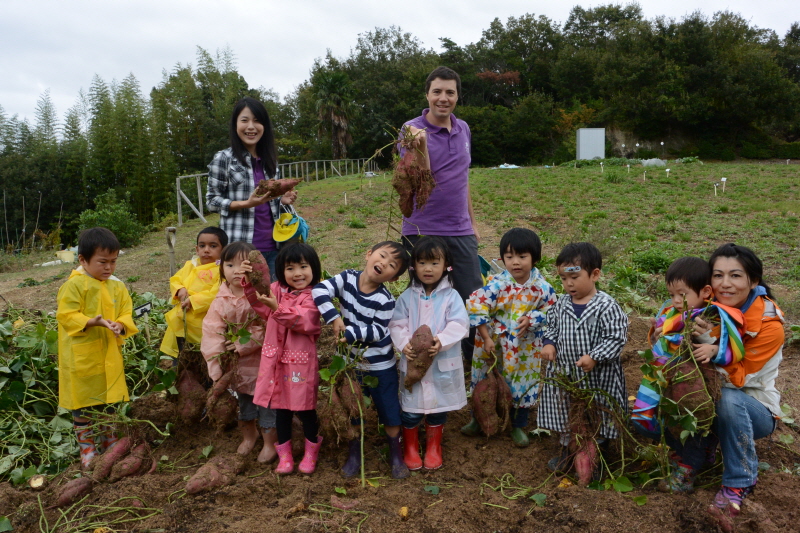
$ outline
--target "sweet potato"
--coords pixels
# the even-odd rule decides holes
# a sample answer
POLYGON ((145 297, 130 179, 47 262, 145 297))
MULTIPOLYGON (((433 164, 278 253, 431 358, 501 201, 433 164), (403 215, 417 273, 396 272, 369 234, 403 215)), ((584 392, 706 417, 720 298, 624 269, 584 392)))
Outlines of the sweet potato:
POLYGON ((268 180, 266 179, 259 182, 254 192, 257 197, 267 197, 271 199, 279 197, 291 190, 303 180, 294 178, 290 179, 284 178, 285 179, 268 180))
POLYGON ((237 474, 241 473, 244 469, 244 463, 243 456, 236 454, 222 455, 211 459, 199 469, 188 481, 186 485, 186 490, 187 494, 195 494, 227 485, 232 484, 237 474))
POLYGON ((412 360, 408 362, 404 385, 410 392, 414 384, 418 382, 424 377, 434 360, 434 356, 430 355, 429 350, 434 344, 434 338, 429 326, 423 324, 414 333, 410 341, 411 347, 414 352, 416 357, 412 360))
POLYGON ((582 486, 586 486, 592 481, 597 464, 598 457, 597 450, 597 446, 594 439, 584 437, 574 453, 573 465, 578 479, 578 484, 582 486))
POLYGON ((431 171, 428 153, 413 145, 413 139, 417 136, 411 134, 408 128, 403 129, 403 138, 400 143, 405 150, 403 157, 399 160, 394 170, 392 185, 399 195, 399 207, 404 217, 410 217, 416 204, 416 209, 422 212, 436 184, 435 180, 431 171))
MULTIPOLYGON (((128 456, 114 464, 109 477, 109 481, 113 483, 124 477, 142 474, 143 465, 149 454, 149 447, 143 442, 135 447, 128 456)), ((145 471, 150 468, 150 463, 145 465, 145 471)))
POLYGON ((113 448, 96 458, 93 463, 93 471, 92 478, 96 481, 103 481, 108 477, 112 470, 113 466, 125 456, 130 451, 132 444, 132 439, 127 436, 117 441, 113 448))
POLYGON ((206 397, 206 391, 200 383, 194 373, 187 369, 183 369, 177 383, 178 397, 178 414, 187 425, 197 421, 201 417, 206 397))
POLYGON ((236 421, 238 410, 238 401, 229 392, 225 391, 213 404, 208 411, 208 416, 211 423, 216 428, 217 432, 221 432, 228 426, 236 421))
POLYGON ((248 255, 248 259, 253 269, 249 276, 250 281, 256 291, 261 294, 269 297, 270 293, 271 274, 267 263, 262 254, 257 250, 251 250, 248 255))
POLYGON ((68 506, 79 500, 91 492, 94 485, 94 480, 89 477, 82 477, 71 480, 59 489, 56 503, 49 508, 68 506))
POLYGON ((347 372, 342 375, 337 384, 337 392, 340 399, 341 403, 349 417, 353 418, 357 418, 361 417, 364 410, 363 395, 360 383, 356 379, 351 372, 347 372))
POLYGON ((336 440, 337 444, 341 439, 350 440, 356 437, 355 427, 351 424, 349 415, 343 405, 334 386, 329 389, 320 389, 318 395, 317 410, 320 426, 325 438, 331 441, 336 440))
POLYGON ((498 387, 498 393, 496 409, 499 421, 499 430, 502 431, 506 429, 510 421, 513 407, 513 396, 510 387, 496 366, 493 370, 495 374, 498 387))
POLYGON ((490 371, 475 387, 472 395, 473 413, 482 430, 487 437, 496 434, 499 429, 499 420, 496 407, 498 394, 498 386, 497 379, 494 373, 490 371))

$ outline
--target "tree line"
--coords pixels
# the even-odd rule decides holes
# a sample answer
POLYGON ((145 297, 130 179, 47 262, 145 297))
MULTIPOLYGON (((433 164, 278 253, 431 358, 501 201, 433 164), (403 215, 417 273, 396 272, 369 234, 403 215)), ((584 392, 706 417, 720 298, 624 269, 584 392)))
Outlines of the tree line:
MULTIPOLYGON (((580 127, 607 127, 607 154, 628 157, 695 155, 709 159, 800 157, 800 23, 794 23, 785 35, 750 25, 741 15, 725 11, 707 16, 698 11, 679 20, 663 17, 645 19, 638 4, 573 8, 564 24, 532 14, 492 21, 477 42, 462 45, 442 36, 438 53, 395 26, 362 33, 347 57, 335 57, 329 52, 311 65, 309 78, 283 99, 269 89, 251 87, 238 72, 234 54, 229 48, 212 54, 198 46, 196 64, 176 65, 146 97, 134 75, 109 83, 97 75, 60 121, 48 91, 40 96, 33 123, 7 114, 0 106, 0 178, 4 191, 4 219, 0 240, 4 249, 39 230, 59 227, 72 237, 78 215, 109 189, 126 198, 139 221, 149 224, 174 211, 176 175, 203 171, 215 152, 228 146, 228 121, 233 102, 246 95, 264 100, 274 121, 280 162, 351 157, 368 157, 395 137, 397 128, 427 105, 422 91, 425 75, 438 65, 451 66, 462 76, 462 92, 456 115, 470 122, 474 165, 558 163, 575 158, 575 130, 580 127)), ((379 159, 383 165, 390 163, 388 150, 379 159)))

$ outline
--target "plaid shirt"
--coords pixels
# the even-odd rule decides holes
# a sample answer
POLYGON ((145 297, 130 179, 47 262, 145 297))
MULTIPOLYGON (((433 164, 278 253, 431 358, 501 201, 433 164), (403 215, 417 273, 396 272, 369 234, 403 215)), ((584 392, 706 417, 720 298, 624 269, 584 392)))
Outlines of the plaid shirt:
MULTIPOLYGON (((606 392, 608 396, 599 394, 594 396, 603 407, 610 408, 608 397, 614 400, 623 411, 627 411, 627 402, 625 380, 620 359, 621 352, 627 340, 628 318, 617 302, 606 293, 599 290, 578 319, 574 313, 570 295, 565 294, 548 310, 545 337, 556 344, 556 360, 548 365, 542 390, 538 419, 539 426, 564 433, 570 431, 567 426, 569 399, 564 391, 554 386, 548 378, 553 378, 557 373, 569 375, 572 381, 585 377, 580 383, 581 388, 598 389, 606 392), (586 353, 598 363, 588 374, 574 365, 578 359, 586 353)), ((616 438, 619 430, 614 425, 612 416, 603 410, 601 435, 608 438, 616 438)))
MULTIPOLYGON (((229 242, 242 241, 252 243, 254 227, 255 208, 231 210, 230 205, 232 201, 246 201, 250 196, 254 188, 254 179, 250 153, 246 154, 244 166, 234 157, 231 147, 217 153, 209 166, 209 175, 207 187, 206 202, 209 212, 220 212, 220 227, 225 231, 229 238, 229 242)), ((279 215, 280 197, 269 201, 273 219, 277 219, 279 215)), ((275 176, 268 179, 278 179, 277 171, 275 176)))

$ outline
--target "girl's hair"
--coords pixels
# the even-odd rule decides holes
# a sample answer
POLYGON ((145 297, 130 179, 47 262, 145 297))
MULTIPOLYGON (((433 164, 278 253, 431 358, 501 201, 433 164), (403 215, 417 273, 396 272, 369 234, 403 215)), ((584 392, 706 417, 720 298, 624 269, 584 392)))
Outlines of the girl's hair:
POLYGON ((507 252, 515 252, 518 254, 529 253, 531 256, 534 267, 541 259, 541 241, 538 235, 532 230, 525 228, 512 228, 502 236, 500 244, 500 253, 502 258, 507 252))
POLYGON ((281 248, 277 256, 275 266, 276 270, 275 275, 282 286, 291 288, 286 281, 284 271, 287 265, 291 263, 300 263, 304 261, 309 264, 312 270, 312 279, 310 285, 312 288, 321 281, 321 262, 314 248, 306 243, 295 242, 281 248))
POLYGON ((233 155, 241 164, 245 165, 246 157, 248 152, 238 134, 237 129, 238 118, 245 107, 249 108, 258 122, 262 124, 264 128, 263 134, 256 146, 257 156, 261 159, 266 179, 275 176, 277 167, 277 154, 272 123, 265 107, 260 101, 250 97, 244 97, 235 104, 230 122, 230 142, 233 155))
POLYGON ((727 243, 717 248, 712 254, 708 262, 712 272, 712 280, 713 276, 714 264, 719 257, 734 258, 741 264, 743 269, 751 282, 755 282, 764 287, 769 298, 773 298, 770 288, 763 279, 763 266, 762 262, 752 250, 744 246, 738 245, 734 243, 727 243))
POLYGON ((220 278, 221 282, 226 280, 224 272, 224 263, 229 262, 240 256, 246 259, 248 256, 249 252, 256 249, 252 244, 241 241, 237 241, 229 244, 224 247, 221 253, 219 266, 220 272, 220 278))
POLYGON ((431 260, 440 259, 444 261, 445 270, 443 276, 453 285, 452 275, 452 271, 447 268, 452 267, 453 263, 452 255, 445 241, 438 237, 434 236, 425 236, 420 239, 414 244, 411 256, 411 260, 409 270, 409 287, 415 284, 422 286, 422 282, 418 278, 416 270, 416 262, 420 260, 431 260))

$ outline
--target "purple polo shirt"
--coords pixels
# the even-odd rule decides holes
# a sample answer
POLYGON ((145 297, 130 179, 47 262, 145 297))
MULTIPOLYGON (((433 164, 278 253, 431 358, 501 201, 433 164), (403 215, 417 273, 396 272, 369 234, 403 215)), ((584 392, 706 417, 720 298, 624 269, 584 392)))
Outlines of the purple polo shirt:
POLYGON ((468 173, 470 164, 471 134, 467 123, 451 115, 451 130, 433 125, 425 119, 430 109, 425 109, 420 117, 410 120, 406 124, 427 131, 427 141, 432 172, 436 182, 436 186, 422 212, 415 209, 411 217, 403 219, 402 234, 407 235, 416 235, 465 236, 474 234, 468 210, 468 173))
MULTIPOLYGON (((252 243, 257 250, 264 252, 277 250, 277 246, 273 238, 273 229, 274 223, 269 201, 255 207, 254 229, 252 243)), ((262 160, 259 158, 252 158, 254 188, 261 181, 265 179, 262 160)))

